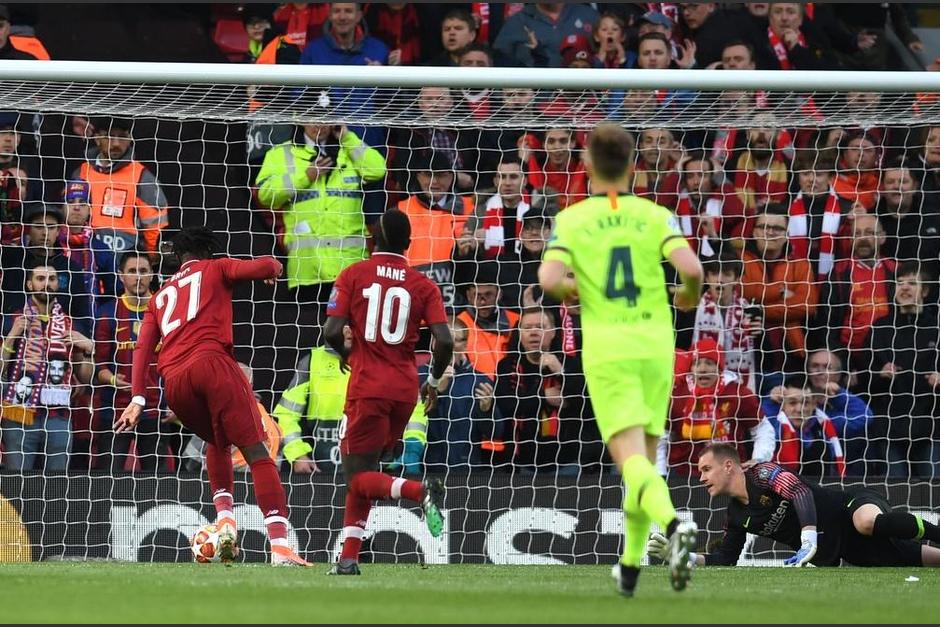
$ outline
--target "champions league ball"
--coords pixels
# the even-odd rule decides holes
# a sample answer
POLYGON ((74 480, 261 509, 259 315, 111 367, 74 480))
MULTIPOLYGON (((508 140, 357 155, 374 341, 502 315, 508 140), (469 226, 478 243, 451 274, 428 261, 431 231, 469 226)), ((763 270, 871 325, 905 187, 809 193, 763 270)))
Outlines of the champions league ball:
POLYGON ((191 549, 197 563, 211 563, 220 561, 219 548, 219 538, 217 526, 213 524, 207 524, 200 528, 194 535, 191 541, 191 549))

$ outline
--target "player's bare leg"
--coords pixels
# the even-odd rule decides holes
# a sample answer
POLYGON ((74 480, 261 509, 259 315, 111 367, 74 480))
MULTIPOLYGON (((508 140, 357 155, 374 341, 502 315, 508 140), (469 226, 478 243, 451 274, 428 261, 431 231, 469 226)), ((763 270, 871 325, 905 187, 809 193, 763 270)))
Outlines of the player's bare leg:
POLYGON ((362 454, 344 454, 342 460, 347 487, 344 515, 344 540, 340 560, 334 565, 329 574, 338 575, 360 575, 358 562, 361 545, 373 500, 406 499, 419 503, 424 513, 425 521, 432 536, 437 537, 442 533, 444 522, 442 513, 444 490, 440 481, 435 479, 422 482, 393 477, 378 471, 381 452, 362 454))
POLYGON ((238 556, 237 529, 233 511, 233 500, 232 493, 234 482, 234 472, 230 448, 223 449, 211 443, 206 446, 206 467, 211 489, 213 493, 213 501, 216 511, 216 520, 220 541, 220 559, 223 564, 232 564, 238 556))
POLYGON ((655 522, 665 529, 669 542, 669 565, 671 582, 674 589, 683 590, 691 576, 690 554, 694 550, 697 529, 694 523, 678 521, 666 483, 656 470, 650 458, 655 448, 657 439, 646 434, 642 426, 635 426, 624 430, 612 436, 608 443, 608 448, 614 461, 621 470, 626 488, 626 496, 624 501, 625 523, 625 550, 619 564, 618 578, 621 594, 632 597, 638 576, 640 562, 644 553, 651 522, 655 522))
POLYGON ((256 500, 262 512, 272 551, 272 566, 311 566, 290 548, 287 539, 288 511, 285 492, 275 464, 269 455, 265 443, 260 442, 247 446, 239 447, 251 470, 256 500))

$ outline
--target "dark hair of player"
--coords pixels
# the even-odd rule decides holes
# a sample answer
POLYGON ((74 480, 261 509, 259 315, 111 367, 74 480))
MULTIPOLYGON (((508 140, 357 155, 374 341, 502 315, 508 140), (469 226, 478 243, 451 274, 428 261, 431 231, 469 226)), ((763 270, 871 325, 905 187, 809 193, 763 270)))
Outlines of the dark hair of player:
POLYGON ((190 227, 182 230, 175 235, 172 240, 173 252, 182 262, 184 258, 209 259, 218 251, 220 247, 213 232, 206 227, 190 227))
POLYGON ((733 444, 725 442, 711 442, 704 447, 701 452, 700 457, 707 453, 711 453, 717 461, 722 461, 726 459, 730 459, 737 464, 741 463, 740 456, 737 447, 733 444))
POLYGON ((601 123, 593 130, 588 143, 588 150, 593 168, 594 175, 601 180, 613 183, 625 177, 633 163, 635 150, 635 141, 632 135, 620 126, 614 123, 601 123))
POLYGON ((149 257, 145 252, 138 250, 131 250, 121 255, 119 263, 119 270, 124 271, 129 261, 136 259, 143 258, 148 262, 148 266, 153 267, 149 257))
POLYGON ((397 209, 390 209, 381 215, 376 225, 374 234, 377 251, 402 255, 410 247, 411 239, 411 225, 407 215, 397 209))

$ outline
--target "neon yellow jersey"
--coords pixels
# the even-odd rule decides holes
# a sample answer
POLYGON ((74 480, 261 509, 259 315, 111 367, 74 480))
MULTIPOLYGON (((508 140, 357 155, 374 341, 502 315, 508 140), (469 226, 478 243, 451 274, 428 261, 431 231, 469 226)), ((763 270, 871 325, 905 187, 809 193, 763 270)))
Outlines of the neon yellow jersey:
POLYGON ((688 245, 673 214, 667 209, 647 200, 633 196, 619 196, 614 207, 611 198, 596 196, 570 206, 559 214, 544 259, 561 261, 574 270, 580 299, 584 341, 584 365, 629 360, 672 357, 675 340, 665 278, 661 263, 673 250, 688 245))

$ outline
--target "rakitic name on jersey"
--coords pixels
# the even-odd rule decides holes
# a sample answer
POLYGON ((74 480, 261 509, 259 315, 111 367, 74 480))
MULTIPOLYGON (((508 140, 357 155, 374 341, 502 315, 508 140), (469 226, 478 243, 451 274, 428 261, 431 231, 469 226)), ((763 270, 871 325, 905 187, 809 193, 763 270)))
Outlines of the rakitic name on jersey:
MULTIPOLYGON (((638 233, 643 233, 648 225, 648 221, 635 219, 631 221, 631 217, 624 214, 610 214, 598 219, 595 224, 598 229, 602 231, 611 228, 618 228, 630 226, 638 233)), ((593 229, 587 227, 586 233, 590 235, 593 229)))

